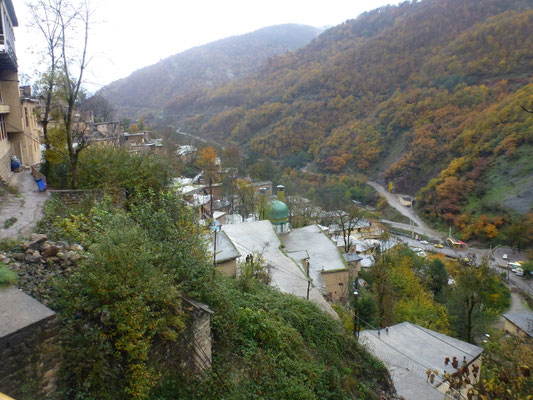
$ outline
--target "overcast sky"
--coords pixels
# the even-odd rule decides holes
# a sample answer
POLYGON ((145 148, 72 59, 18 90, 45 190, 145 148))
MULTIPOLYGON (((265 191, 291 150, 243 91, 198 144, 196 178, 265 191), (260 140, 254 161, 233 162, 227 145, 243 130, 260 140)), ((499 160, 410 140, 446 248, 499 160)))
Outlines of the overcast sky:
MULTIPOLYGON (((94 12, 89 41, 89 52, 92 57, 86 80, 94 90, 115 80, 126 77, 136 70, 155 63, 162 59, 193 47, 231 36, 243 34, 268 26, 287 23, 296 23, 320 27, 337 25, 366 11, 397 1, 387 0, 272 0, 259 2, 252 0, 191 0, 187 1, 171 0, 91 0, 94 12)), ((17 55, 19 59, 19 71, 31 76, 40 62, 36 52, 41 39, 29 25, 29 15, 25 0, 13 0, 20 26, 15 30, 17 55)))

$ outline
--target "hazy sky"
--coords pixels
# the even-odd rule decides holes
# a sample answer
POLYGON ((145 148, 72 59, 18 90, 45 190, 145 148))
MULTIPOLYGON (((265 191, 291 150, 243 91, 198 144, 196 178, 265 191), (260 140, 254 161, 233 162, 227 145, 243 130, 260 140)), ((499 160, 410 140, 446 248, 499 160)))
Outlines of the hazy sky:
MULTIPOLYGON (((191 0, 187 1, 171 0, 92 0, 93 20, 89 40, 89 52, 92 57, 86 79, 94 89, 120 78, 126 77, 134 71, 189 48, 231 36, 243 34, 268 26, 287 23, 305 24, 317 27, 336 25, 353 18, 365 11, 399 1, 383 0, 270 0, 266 1, 242 0, 191 0)), ((34 29, 29 27, 29 15, 25 0, 13 0, 20 26, 15 30, 17 55, 19 59, 19 71, 31 75, 38 65, 39 57, 35 51, 41 42, 34 29)))

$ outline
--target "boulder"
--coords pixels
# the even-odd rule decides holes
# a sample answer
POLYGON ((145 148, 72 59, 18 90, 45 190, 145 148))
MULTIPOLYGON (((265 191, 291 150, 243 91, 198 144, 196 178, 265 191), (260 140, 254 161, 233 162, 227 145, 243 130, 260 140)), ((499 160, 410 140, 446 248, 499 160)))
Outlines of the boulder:
POLYGON ((53 257, 57 256, 60 250, 59 246, 51 245, 44 249, 45 250, 41 251, 41 255, 46 258, 53 257))
POLYGON ((43 258, 39 255, 27 255, 25 258, 26 261, 32 263, 38 263, 43 258))
POLYGON ((25 253, 17 253, 13 255, 13 257, 15 260, 22 261, 25 259, 26 255, 25 253))
POLYGON ((73 251, 68 251, 65 255, 66 259, 73 262, 79 260, 81 257, 82 256, 73 251))
POLYGON ((30 241, 27 246, 31 249, 36 250, 40 248, 42 244, 43 243, 47 240, 47 236, 43 234, 32 234, 30 237, 30 241))
POLYGON ((81 245, 77 244, 74 244, 70 246, 70 250, 75 251, 83 251, 84 249, 81 245))

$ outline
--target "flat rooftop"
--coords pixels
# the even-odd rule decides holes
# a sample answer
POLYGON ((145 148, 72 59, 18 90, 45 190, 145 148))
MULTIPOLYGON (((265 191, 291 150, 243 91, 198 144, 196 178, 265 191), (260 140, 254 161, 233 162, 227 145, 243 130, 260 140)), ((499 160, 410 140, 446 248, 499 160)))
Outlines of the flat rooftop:
MULTIPOLYGON (((220 263, 238 258, 241 255, 235 246, 228 237, 224 231, 219 231, 216 235, 216 258, 217 264, 220 263)), ((209 233, 210 239, 208 243, 208 252, 211 258, 213 257, 213 251, 214 233, 209 233)))
POLYGON ((430 369, 438 371, 436 385, 443 383, 440 377, 444 376, 444 371, 451 373, 455 371, 451 364, 445 365, 445 359, 456 357, 462 366, 463 359, 469 364, 480 356, 483 350, 482 348, 471 344, 408 322, 404 322, 385 329, 377 330, 365 330, 360 333, 360 342, 364 344, 371 353, 387 365, 399 394, 407 400, 436 399, 443 399, 443 394, 438 392, 427 380, 426 370, 430 369))
MULTIPOLYGON (((256 252, 262 255, 270 268, 272 282, 272 286, 277 287, 281 292, 292 294, 302 298, 306 298, 308 282, 301 266, 295 261, 280 250, 281 243, 270 221, 265 220, 261 221, 255 221, 226 225, 222 225, 222 230, 225 232, 236 247, 242 257, 256 252)), ((333 316, 337 317, 337 315, 321 294, 317 288, 311 287, 310 294, 310 300, 314 301, 319 307, 333 316)))
POLYGON ((506 319, 526 333, 528 336, 533 337, 533 312, 523 312, 519 313, 506 313, 501 315, 506 319))
POLYGON ((294 258, 298 259, 303 269, 303 259, 299 258, 304 251, 309 255, 310 268, 310 274, 313 284, 324 293, 327 293, 324 280, 321 275, 321 270, 328 271, 346 269, 346 266, 336 246, 322 230, 318 225, 312 225, 300 228, 293 229, 287 234, 279 236, 284 245, 287 252, 294 258))
POLYGON ((388 334, 385 329, 381 329, 379 335, 377 330, 365 330, 361 332, 361 341, 365 343, 373 353, 375 352, 379 359, 379 354, 394 354, 395 352, 415 362, 425 369, 423 375, 428 368, 439 371, 440 377, 445 369, 449 372, 453 369, 450 365, 446 366, 444 361, 448 356, 451 360, 454 356, 461 362, 465 359, 468 364, 481 355, 483 348, 471 344, 408 322, 402 322, 402 323, 388 327, 388 334))

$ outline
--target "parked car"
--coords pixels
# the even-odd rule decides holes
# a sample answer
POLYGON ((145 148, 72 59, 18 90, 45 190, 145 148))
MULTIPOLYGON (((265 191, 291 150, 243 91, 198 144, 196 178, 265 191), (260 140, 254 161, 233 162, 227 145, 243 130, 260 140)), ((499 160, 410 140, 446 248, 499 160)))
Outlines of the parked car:
POLYGON ((438 244, 434 244, 434 247, 441 249, 444 247, 442 244, 436 243, 438 244))
POLYGON ((428 245, 429 244, 428 241, 424 240, 420 241, 420 243, 424 245, 428 245))
POLYGON ((507 254, 503 254, 502 257, 502 259, 507 260, 508 259, 508 255, 507 254))
POLYGON ((517 276, 524 276, 524 270, 521 268, 517 268, 516 271, 517 276))

